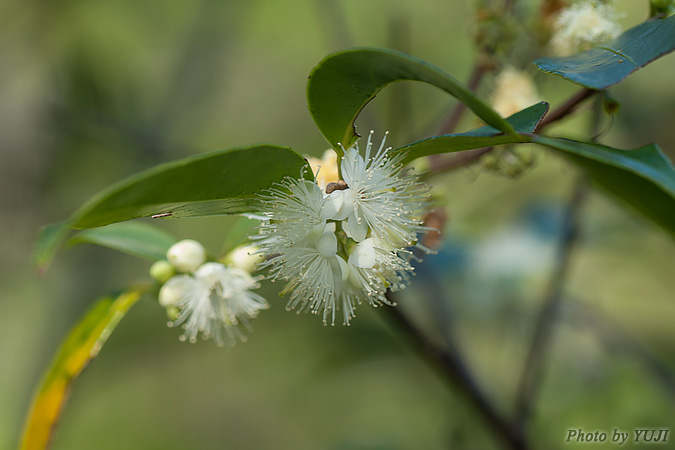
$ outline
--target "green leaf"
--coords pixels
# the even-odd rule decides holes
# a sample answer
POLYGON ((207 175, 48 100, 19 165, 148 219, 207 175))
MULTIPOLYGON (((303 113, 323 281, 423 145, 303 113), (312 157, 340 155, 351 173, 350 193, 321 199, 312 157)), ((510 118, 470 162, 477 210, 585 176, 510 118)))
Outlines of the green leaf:
POLYGON ((96 244, 153 261, 165 259, 169 247, 175 243, 177 239, 163 231, 151 225, 138 222, 130 222, 107 225, 103 227, 80 232, 70 239, 69 244, 72 245, 82 243, 96 244))
POLYGON ((600 145, 563 139, 540 136, 534 136, 532 141, 565 152, 568 158, 587 172, 599 187, 651 220, 658 224, 675 237, 675 170, 668 159, 657 146, 653 144, 633 150, 620 150, 600 145))
POLYGON ((157 166, 121 181, 96 196, 75 213, 69 222, 76 228, 92 228, 136 218, 157 215, 169 215, 173 217, 181 217, 252 212, 255 194, 288 176, 299 178, 306 163, 304 158, 289 148, 271 145, 261 145, 249 147, 232 148, 202 154, 157 166))
POLYGON ((20 450, 42 450, 47 448, 61 415, 66 400, 72 384, 92 359, 97 356, 103 345, 122 318, 148 288, 145 287, 136 287, 128 289, 116 297, 105 297, 92 306, 83 318, 70 332, 62 344, 45 374, 35 394, 25 425, 20 450))
POLYGON ((249 236, 254 228, 260 225, 260 220, 258 220, 243 216, 236 219, 236 221, 227 232, 222 247, 222 254, 232 251, 235 248, 246 243, 249 243, 249 236))
MULTIPOLYGON (((495 128, 486 126, 467 132, 438 136, 413 143, 395 150, 391 153, 403 152, 407 153, 403 162, 408 163, 418 158, 435 154, 455 152, 505 144, 524 142, 529 142, 529 137, 518 135, 505 135, 495 128)), ((506 119, 518 133, 531 134, 549 109, 548 103, 540 102, 524 110, 518 112, 506 119)))
POLYGON ((675 50, 675 15, 667 18, 648 21, 628 30, 617 38, 590 50, 572 56, 553 58, 543 58, 536 60, 534 64, 541 70, 545 72, 559 75, 573 82, 591 89, 601 90, 618 83, 632 73, 658 58, 675 50))
POLYGON ((404 80, 421 81, 437 87, 452 95, 465 104, 487 124, 507 134, 515 134, 514 128, 485 102, 477 97, 459 82, 441 69, 415 57, 394 50, 371 48, 356 48, 329 55, 312 70, 307 86, 308 108, 318 128, 331 145, 339 152, 338 142, 349 148, 358 138, 353 124, 360 112, 368 102, 372 100, 379 91, 391 83, 404 80))
POLYGON ((33 262, 36 268, 39 273, 44 273, 51 263, 56 252, 67 235, 69 231, 69 225, 65 222, 60 222, 46 226, 41 229, 37 239, 33 255, 33 262))
POLYGON ((299 178, 307 163, 305 159, 290 148, 272 145, 258 145, 219 150, 156 166, 119 182, 95 196, 63 223, 45 228, 38 238, 34 259, 40 270, 45 271, 66 236, 69 228, 94 228, 145 216, 176 217, 192 217, 219 214, 231 214, 254 211, 254 195, 289 176, 299 178))

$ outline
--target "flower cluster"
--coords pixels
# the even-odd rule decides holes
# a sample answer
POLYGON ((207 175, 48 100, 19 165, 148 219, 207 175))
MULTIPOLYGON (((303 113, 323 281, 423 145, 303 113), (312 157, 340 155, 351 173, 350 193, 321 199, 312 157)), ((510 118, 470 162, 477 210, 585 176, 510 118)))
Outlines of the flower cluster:
MULTIPOLYGON (((226 340, 233 345, 237 339, 244 341, 245 337, 239 328, 240 323, 250 329, 248 320, 256 317, 259 311, 268 307, 267 300, 251 291, 259 287, 258 280, 241 267, 229 266, 215 262, 206 262, 205 250, 197 241, 186 240, 174 244, 167 253, 167 259, 173 267, 180 272, 186 272, 161 281, 165 281, 159 292, 159 301, 175 318, 169 325, 183 327, 185 331, 180 339, 195 342, 200 332, 204 339, 213 338, 218 345, 223 345, 226 340)), ((237 253, 236 261, 243 261, 244 267, 252 267, 250 260, 239 254, 248 252, 244 249, 238 249, 232 253, 237 253)), ((163 276, 167 271, 158 269, 165 267, 166 261, 160 261, 153 266, 155 275, 163 276)))
POLYGON ((593 46, 617 37, 623 30, 617 22, 618 16, 612 5, 593 0, 576 3, 560 12, 554 24, 554 33, 551 39, 551 46, 554 53, 560 56, 565 56, 589 49, 593 46))
POLYGON ((497 76, 495 80, 495 86, 490 101, 496 111, 505 118, 534 104, 539 101, 537 90, 532 78, 527 72, 519 70, 511 66, 506 66, 497 76))
POLYGON ((261 212, 265 218, 256 237, 267 260, 260 267, 270 269, 270 279, 288 282, 281 295, 289 297, 287 308, 321 314, 325 323, 335 324, 336 311, 342 309, 343 323, 348 325, 356 306, 364 301, 374 306, 391 303, 385 297, 386 289, 397 290, 404 288, 413 270, 409 262, 411 253, 407 248, 418 244, 417 235, 425 229, 420 220, 428 204, 427 187, 411 175, 403 173, 402 154, 391 156, 384 140, 374 152, 370 133, 364 155, 360 155, 358 145, 343 151, 338 172, 343 178, 327 184, 323 190, 316 181, 288 179, 260 196, 261 212))

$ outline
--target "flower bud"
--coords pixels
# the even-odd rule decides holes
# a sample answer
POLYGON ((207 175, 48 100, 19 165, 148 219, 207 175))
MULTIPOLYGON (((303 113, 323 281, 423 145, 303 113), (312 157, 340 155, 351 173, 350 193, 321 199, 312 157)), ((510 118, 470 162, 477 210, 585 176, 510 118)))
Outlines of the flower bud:
POLYGON ((264 256, 259 252, 259 247, 252 245, 247 245, 245 246, 240 246, 234 249, 226 255, 223 261, 226 265, 244 270, 250 273, 256 270, 256 265, 264 260, 264 256))
POLYGON ((151 277, 155 280, 160 283, 164 283, 168 280, 175 275, 175 269, 168 261, 164 260, 159 260, 152 264, 149 271, 151 277))
POLYGON ((170 248, 167 253, 167 260, 180 272, 192 272, 204 263, 206 259, 205 249, 198 241, 187 239, 178 242, 172 246, 170 248))
POLYGON ((194 279, 186 275, 175 276, 167 281, 160 289, 158 297, 160 305, 166 308, 175 307, 183 296, 194 288, 193 287, 194 279))

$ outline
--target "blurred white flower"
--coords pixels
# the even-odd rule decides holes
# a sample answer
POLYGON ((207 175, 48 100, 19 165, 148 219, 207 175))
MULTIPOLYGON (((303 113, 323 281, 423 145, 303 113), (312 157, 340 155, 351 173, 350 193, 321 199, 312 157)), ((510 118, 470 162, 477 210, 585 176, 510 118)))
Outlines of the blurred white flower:
POLYGON ((395 290, 404 288, 413 270, 408 261, 409 252, 405 248, 417 244, 417 233, 426 230, 420 223, 428 198, 426 186, 410 175, 402 174, 401 156, 390 158, 384 148, 384 139, 376 154, 371 154, 372 143, 369 136, 364 158, 358 153, 358 146, 346 150, 341 162, 341 171, 344 179, 327 186, 328 194, 314 181, 289 179, 260 197, 263 217, 258 236, 254 236, 267 259, 259 268, 270 268, 269 278, 287 282, 280 295, 288 297, 287 308, 321 314, 324 322, 335 325, 336 311, 341 310, 344 324, 349 324, 356 306, 364 301, 374 306, 389 303, 385 296, 387 289, 395 290))
POLYGON ((554 31, 550 43, 553 53, 560 56, 565 56, 589 49, 596 45, 614 38, 621 34, 622 30, 621 26, 617 23, 618 15, 611 4, 600 2, 596 0, 590 0, 573 4, 569 7, 561 10, 554 24, 554 31))
POLYGON ((194 271, 206 261, 206 253, 204 248, 198 241, 187 239, 178 242, 171 246, 167 253, 167 260, 180 272, 184 272, 185 273, 194 271))
POLYGON ((473 257, 473 269, 474 273, 487 279, 512 280, 521 280, 549 272, 554 255, 554 250, 550 243, 538 237, 530 229, 521 230, 509 228, 501 231, 487 238, 477 247, 473 257))
POLYGON ((508 117, 515 113, 532 105, 539 101, 536 87, 533 82, 532 78, 527 72, 518 70, 511 66, 507 66, 496 76, 495 85, 491 99, 491 104, 498 113, 504 117, 508 117))
POLYGON ((161 288, 159 294, 159 303, 166 308, 178 308, 179 312, 177 318, 170 326, 182 325, 185 331, 180 339, 195 342, 200 332, 204 339, 213 338, 218 345, 223 345, 226 340, 232 344, 238 339, 243 341, 247 340, 239 328, 240 323, 249 328, 248 320, 256 317, 259 311, 268 307, 267 300, 250 290, 260 287, 257 280, 244 270, 217 263, 207 263, 196 269, 193 275, 178 275, 168 280, 161 288))

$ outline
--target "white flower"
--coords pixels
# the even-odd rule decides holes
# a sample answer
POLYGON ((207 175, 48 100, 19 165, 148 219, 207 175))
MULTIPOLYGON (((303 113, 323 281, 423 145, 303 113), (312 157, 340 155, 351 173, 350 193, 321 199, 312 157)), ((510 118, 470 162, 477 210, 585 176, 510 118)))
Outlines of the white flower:
POLYGON ((495 87, 491 99, 491 103, 496 111, 504 117, 508 117, 515 113, 532 105, 538 101, 537 91, 531 76, 527 72, 518 70, 511 66, 507 66, 500 72, 495 81, 495 87))
POLYGON ((187 239, 178 242, 171 246, 167 253, 167 260, 180 272, 192 272, 205 262, 206 258, 206 253, 204 248, 198 241, 187 239))
POLYGON ((618 16, 611 4, 601 3, 596 0, 591 0, 573 4, 569 7, 562 10, 555 21, 553 34, 550 43, 553 52, 561 57, 587 50, 596 45, 615 38, 622 32, 622 28, 617 22, 618 16))
POLYGON ((391 148, 384 148, 386 135, 377 151, 372 155, 372 131, 367 142, 365 157, 360 155, 358 145, 345 151, 342 160, 341 170, 348 189, 334 192, 343 192, 344 201, 340 213, 336 218, 341 220, 347 212, 347 231, 357 242, 362 241, 369 234, 394 248, 403 248, 417 244, 417 234, 426 230, 421 224, 421 218, 429 204, 429 198, 426 186, 418 181, 416 177, 402 173, 402 165, 403 153, 391 158, 388 153, 391 148))
POLYGON ((322 215, 322 209, 324 202, 324 195, 316 183, 305 180, 296 180, 289 178, 284 184, 271 189, 260 196, 261 203, 270 209, 264 213, 265 218, 276 222, 271 226, 263 229, 262 232, 269 235, 269 239, 276 242, 280 246, 286 246, 299 245, 306 240, 313 230, 315 235, 325 223, 326 219, 322 215))
POLYGON ((250 290, 260 287, 256 280, 246 271, 236 268, 230 268, 218 263, 205 263, 194 272, 194 276, 182 275, 173 277, 162 286, 159 295, 160 304, 168 308, 174 307, 179 309, 178 318, 171 325, 182 325, 185 331, 180 339, 195 342, 200 332, 204 339, 213 338, 218 345, 223 345, 226 339, 233 344, 237 338, 245 342, 245 337, 238 328, 239 323, 243 323, 245 327, 251 328, 247 320, 256 317, 259 311, 268 307, 266 300, 250 290))
POLYGON ((333 186, 334 190, 326 195, 315 181, 290 179, 261 196, 261 207, 264 217, 258 235, 254 236, 267 259, 259 268, 269 268, 269 278, 288 282, 280 294, 288 298, 287 308, 321 314, 324 322, 334 324, 337 310, 342 310, 343 322, 349 324, 356 306, 364 301, 374 306, 391 303, 385 297, 387 289, 397 290, 404 288, 413 270, 408 261, 409 252, 406 248, 417 243, 417 233, 426 230, 419 221, 427 202, 427 188, 413 176, 402 174, 402 155, 390 158, 384 148, 384 141, 377 152, 371 155, 372 144, 369 136, 364 158, 358 152, 358 147, 347 149, 341 165, 342 182, 333 186))

